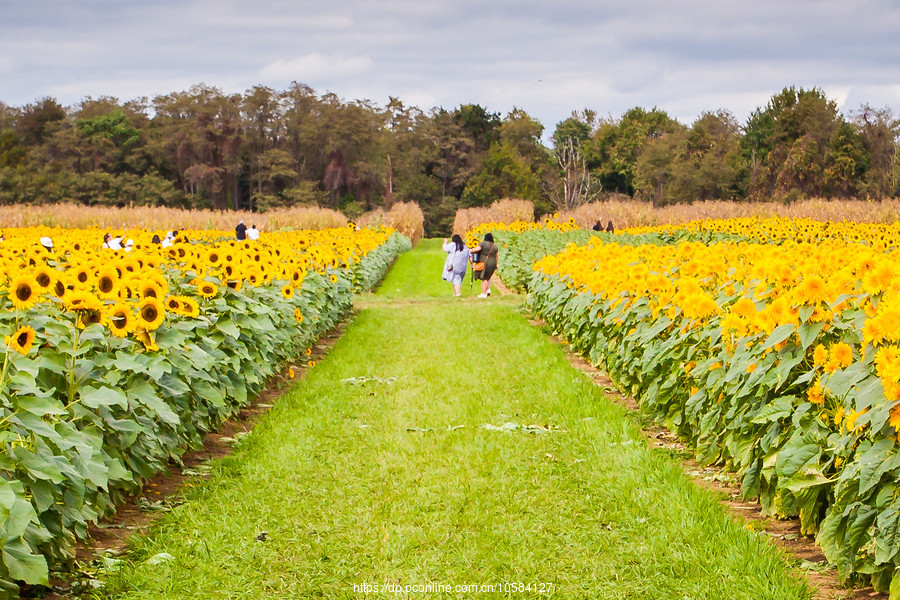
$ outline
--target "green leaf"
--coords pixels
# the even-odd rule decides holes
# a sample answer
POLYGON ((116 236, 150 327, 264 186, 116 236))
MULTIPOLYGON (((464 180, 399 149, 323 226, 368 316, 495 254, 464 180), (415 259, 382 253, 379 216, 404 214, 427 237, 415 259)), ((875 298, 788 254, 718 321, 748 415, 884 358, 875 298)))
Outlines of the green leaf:
POLYGON ((826 323, 822 322, 810 323, 806 322, 799 327, 798 332, 802 349, 805 351, 818 337, 826 323))
POLYGON ((63 415, 68 413, 59 404, 58 402, 49 398, 40 398, 32 396, 21 396, 16 399, 16 403, 19 409, 41 417, 48 415, 63 415))
POLYGON ((48 585, 48 566, 44 557, 33 553, 30 547, 20 538, 14 538, 6 541, 3 547, 3 561, 13 579, 22 581, 34 585, 48 585))
POLYGON ((80 393, 81 401, 85 406, 95 409, 102 407, 119 406, 125 409, 129 408, 126 396, 120 390, 104 386, 99 388, 89 386, 82 388, 80 393))
POLYGON ((64 481, 64 477, 58 468, 33 452, 23 447, 18 447, 13 450, 13 454, 21 463, 32 477, 51 481, 55 484, 59 484, 64 481))
POLYGON ((795 329, 795 325, 791 323, 786 323, 775 328, 766 341, 762 348, 764 350, 772 347, 784 341, 794 333, 795 329))
POLYGON ((751 421, 753 423, 759 424, 767 422, 776 421, 791 415, 793 411, 793 402, 794 398, 790 396, 783 396, 776 399, 771 403, 763 407, 751 421))
POLYGON ((225 318, 220 318, 216 323, 216 327, 221 331, 226 334, 235 339, 238 339, 240 336, 240 331, 234 323, 234 322, 229 319, 225 318))
POLYGON ((819 455, 820 451, 819 447, 813 444, 793 445, 789 442, 786 446, 779 451, 776 463, 776 473, 779 477, 790 478, 797 474, 806 464, 810 462, 819 455))
POLYGON ((900 569, 895 570, 893 577, 892 576, 889 592, 889 600, 900 600, 900 569))

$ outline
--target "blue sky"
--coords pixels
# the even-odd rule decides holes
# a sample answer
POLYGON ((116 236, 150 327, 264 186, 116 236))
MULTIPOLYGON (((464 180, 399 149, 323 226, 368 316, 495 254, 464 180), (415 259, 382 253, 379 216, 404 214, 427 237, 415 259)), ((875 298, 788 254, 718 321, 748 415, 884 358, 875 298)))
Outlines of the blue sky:
POLYGON ((159 0, 0 0, 0 101, 18 107, 48 95, 69 106, 86 97, 112 96, 124 100, 180 91, 202 82, 232 94, 260 84, 283 90, 293 81, 305 83, 320 93, 332 92, 347 100, 366 99, 383 106, 391 95, 425 110, 438 105, 450 109, 462 103, 477 103, 503 115, 516 106, 525 110, 550 129, 573 111, 585 108, 616 117, 632 106, 658 107, 687 124, 704 111, 725 108, 743 122, 749 113, 787 85, 822 88, 847 113, 866 103, 900 112, 900 6, 888 0, 836 1, 831 0, 683 1, 636 0, 628 2, 561 0, 532 2, 403 0, 318 2, 278 0, 159 0))

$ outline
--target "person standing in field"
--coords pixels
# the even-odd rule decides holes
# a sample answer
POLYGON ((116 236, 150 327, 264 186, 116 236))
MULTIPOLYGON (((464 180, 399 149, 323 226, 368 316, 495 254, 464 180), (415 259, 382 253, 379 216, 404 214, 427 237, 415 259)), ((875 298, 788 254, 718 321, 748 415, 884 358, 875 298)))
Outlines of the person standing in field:
POLYGON ((247 239, 252 240, 258 240, 260 236, 260 232, 259 231, 253 223, 246 232, 247 239))
POLYGON ((473 268, 475 278, 481 281, 481 293, 476 297, 483 298, 490 296, 490 281, 493 274, 497 267, 499 254, 498 248, 491 233, 486 233, 483 240, 479 246, 469 251, 472 254, 478 254, 479 258, 478 263, 473 268), (482 269, 477 266, 483 264, 482 269))
POLYGON ((247 228, 242 219, 235 229, 236 237, 237 241, 242 241, 246 239, 247 228))
POLYGON ((455 296, 460 298, 462 290, 462 283, 466 273, 470 254, 461 237, 459 234, 454 234, 448 243, 447 237, 443 239, 442 249, 448 254, 444 267, 442 279, 452 283, 455 296))

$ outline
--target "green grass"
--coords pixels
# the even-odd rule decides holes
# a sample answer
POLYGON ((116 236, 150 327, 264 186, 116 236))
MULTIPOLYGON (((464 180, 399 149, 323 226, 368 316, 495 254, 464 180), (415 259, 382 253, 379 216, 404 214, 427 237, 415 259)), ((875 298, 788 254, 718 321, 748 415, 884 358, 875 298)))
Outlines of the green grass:
MULTIPOLYGON (((799 599, 811 596, 768 540, 728 518, 714 497, 689 482, 677 461, 650 449, 627 411, 608 401, 586 376, 570 368, 561 349, 528 323, 507 300, 459 301, 451 297, 443 301, 377 306, 362 311, 326 358, 280 401, 232 456, 218 462, 214 475, 189 491, 187 500, 147 535, 133 539, 127 562, 109 579, 106 595, 127 598, 396 598, 405 594, 355 592, 353 585, 547 583, 557 598, 748 598, 799 599), (488 430, 507 423, 548 427, 548 434, 488 430), (174 558, 153 566, 147 560, 162 552, 174 558)), ((383 286, 430 295, 438 289, 430 283, 416 285, 410 269, 423 281, 426 265, 441 263, 428 245, 402 258, 383 286)), ((465 594, 418 594, 419 597, 538 597, 524 592, 465 594)))

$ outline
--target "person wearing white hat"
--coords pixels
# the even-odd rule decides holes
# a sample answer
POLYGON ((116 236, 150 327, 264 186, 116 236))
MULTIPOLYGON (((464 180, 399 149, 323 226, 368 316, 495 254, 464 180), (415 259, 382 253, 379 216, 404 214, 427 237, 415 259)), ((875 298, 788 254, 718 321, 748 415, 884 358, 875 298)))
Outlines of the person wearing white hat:
POLYGON ((133 239, 129 239, 125 242, 124 246, 124 250, 127 252, 131 252, 133 249, 134 243, 133 239))
POLYGON ((52 239, 49 237, 45 236, 45 237, 40 238, 40 242, 43 247, 49 252, 54 246, 52 239))

